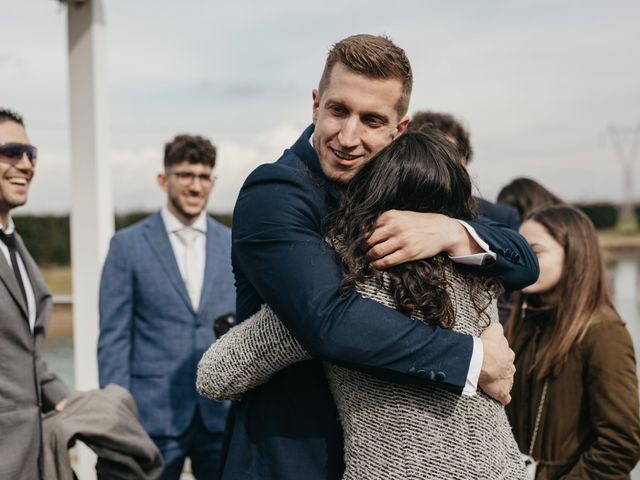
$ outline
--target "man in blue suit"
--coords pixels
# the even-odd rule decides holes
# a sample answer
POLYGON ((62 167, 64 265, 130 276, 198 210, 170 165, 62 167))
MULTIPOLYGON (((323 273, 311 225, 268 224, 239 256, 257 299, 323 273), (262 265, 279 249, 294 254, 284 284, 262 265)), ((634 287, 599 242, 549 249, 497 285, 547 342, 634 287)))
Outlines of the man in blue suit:
MULTIPOLYGON (((337 480, 343 476, 342 435, 320 360, 332 362, 395 382, 428 385, 464 395, 474 395, 478 388, 507 404, 514 370, 512 354, 497 323, 487 328, 480 339, 427 325, 341 288, 341 270, 323 236, 324 219, 333 211, 347 182, 378 152, 408 128, 407 110, 412 86, 411 66, 404 52, 385 37, 358 35, 341 40, 331 49, 317 90, 313 90, 313 122, 276 163, 262 165, 249 176, 241 190, 234 212, 232 261, 236 278, 238 318, 243 319, 256 312, 262 304, 268 304, 315 359, 289 366, 260 386, 246 393, 238 404, 223 473, 223 480, 337 480)), ((510 228, 486 221, 463 223, 438 214, 392 211, 383 214, 368 241, 372 266, 380 269, 446 252, 455 260, 477 265, 472 267, 501 279, 505 285, 515 289, 536 281, 538 270, 535 256, 522 237, 510 228)))
POLYGON ((186 456, 190 458, 194 477, 211 479, 218 470, 222 435, 229 406, 200 397, 195 388, 197 364, 204 352, 215 340, 213 325, 215 319, 234 311, 235 294, 230 258, 230 230, 207 216, 205 209, 215 178, 212 173, 216 158, 216 150, 209 140, 199 136, 179 135, 165 146, 164 171, 157 176, 159 186, 167 193, 167 204, 161 211, 134 225, 119 232, 112 238, 100 285, 100 335, 98 349, 100 384, 116 383, 130 390, 137 403, 141 422, 162 453, 165 463, 164 479, 179 479, 186 456))

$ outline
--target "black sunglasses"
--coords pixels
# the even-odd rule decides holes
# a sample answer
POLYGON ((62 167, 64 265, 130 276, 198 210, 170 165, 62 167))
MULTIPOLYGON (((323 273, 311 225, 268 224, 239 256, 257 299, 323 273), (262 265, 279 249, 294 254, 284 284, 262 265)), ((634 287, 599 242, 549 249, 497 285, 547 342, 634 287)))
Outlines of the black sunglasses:
POLYGON ((37 148, 33 145, 18 143, 0 143, 0 157, 5 157, 16 162, 20 160, 25 153, 31 164, 35 167, 37 158, 37 148))

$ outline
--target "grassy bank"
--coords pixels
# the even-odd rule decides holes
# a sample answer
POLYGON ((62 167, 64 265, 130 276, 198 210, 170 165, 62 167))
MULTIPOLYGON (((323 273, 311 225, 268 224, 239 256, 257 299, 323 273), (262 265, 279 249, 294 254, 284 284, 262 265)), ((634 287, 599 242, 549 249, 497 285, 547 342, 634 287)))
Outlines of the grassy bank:
MULTIPOLYGON (((614 230, 599 231, 600 243, 607 256, 615 256, 619 252, 636 252, 640 257, 640 234, 625 234, 617 232, 614 230)), ((50 289, 54 295, 71 295, 71 268, 62 266, 43 267, 42 269, 45 279, 50 289)))
POLYGON ((53 295, 71 295, 72 291, 71 274, 71 267, 55 266, 41 268, 46 282, 53 295))
MULTIPOLYGON (((624 234, 611 230, 599 232, 599 238, 605 254, 605 259, 609 264, 623 257, 634 256, 640 257, 640 234, 624 234)), ((45 279, 53 295, 71 295, 72 291, 71 267, 51 266, 42 268, 45 279)), ((70 335, 72 331, 72 305, 55 305, 52 320, 49 331, 49 336, 57 336, 70 335)))
POLYGON ((621 258, 636 257, 640 257, 640 234, 635 233, 631 234, 621 233, 614 230, 606 230, 598 232, 601 245, 604 253, 605 262, 614 262, 621 258))

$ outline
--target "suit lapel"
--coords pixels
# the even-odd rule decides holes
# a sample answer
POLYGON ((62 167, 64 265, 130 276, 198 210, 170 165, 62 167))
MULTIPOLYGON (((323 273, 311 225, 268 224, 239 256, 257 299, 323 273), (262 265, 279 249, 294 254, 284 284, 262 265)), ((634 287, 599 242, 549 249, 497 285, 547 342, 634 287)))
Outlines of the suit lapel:
POLYGON ((25 300, 22 296, 15 274, 11 266, 7 261, 4 254, 0 254, 0 278, 7 288, 7 289, 18 305, 26 321, 28 321, 28 312, 25 300))
POLYGON ((27 272, 28 278, 23 280, 29 281, 33 291, 36 309, 36 323, 38 322, 39 316, 42 309, 42 301, 50 294, 46 285, 41 277, 41 275, 35 262, 27 250, 23 242, 21 237, 17 235, 16 247, 19 254, 22 259, 24 265, 27 272))
POLYGON ((187 306, 193 311, 193 309, 184 281, 180 273, 164 222, 162 220, 160 212, 151 217, 145 228, 144 235, 147 241, 150 245, 167 276, 170 281, 176 289, 187 306))
POLYGON ((219 278, 217 270, 222 263, 222 254, 218 244, 218 236, 215 223, 208 218, 207 219, 206 252, 205 268, 201 298, 200 311, 204 311, 206 304, 210 299, 215 298, 213 294, 215 288, 214 279, 219 278))

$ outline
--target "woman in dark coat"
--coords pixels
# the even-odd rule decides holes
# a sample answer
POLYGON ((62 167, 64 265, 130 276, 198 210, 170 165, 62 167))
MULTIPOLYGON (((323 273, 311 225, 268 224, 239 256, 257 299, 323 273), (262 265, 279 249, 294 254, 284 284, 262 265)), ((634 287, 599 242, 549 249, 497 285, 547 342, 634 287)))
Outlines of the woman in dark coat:
POLYGON ((584 214, 570 206, 554 206, 530 213, 519 230, 528 241, 537 255, 540 265, 540 277, 536 283, 524 289, 507 327, 507 336, 516 355, 516 372, 511 404, 506 409, 521 452, 528 453, 538 462, 536 479, 626 479, 640 457, 640 425, 636 368, 633 347, 629 333, 614 307, 607 283, 595 228, 584 214))

